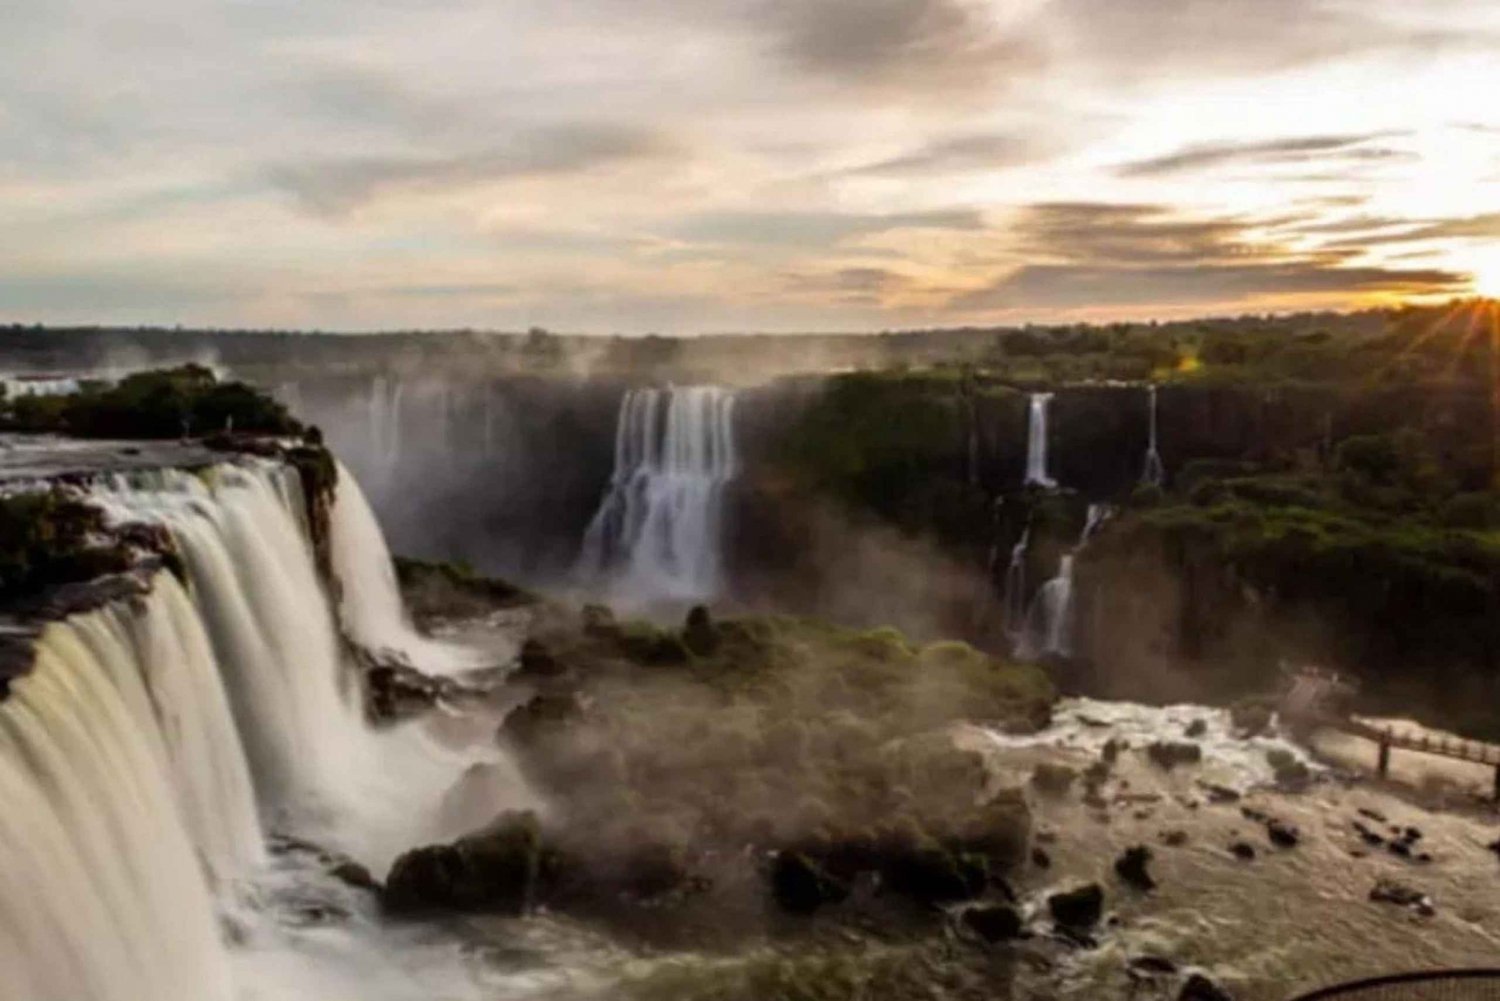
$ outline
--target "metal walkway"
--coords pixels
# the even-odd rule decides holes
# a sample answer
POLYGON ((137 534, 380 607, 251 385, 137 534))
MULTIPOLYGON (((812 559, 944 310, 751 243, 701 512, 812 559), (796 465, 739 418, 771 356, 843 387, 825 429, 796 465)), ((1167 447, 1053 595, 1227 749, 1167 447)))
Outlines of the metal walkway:
POLYGON ((1500 1001, 1500 969, 1466 969, 1416 972, 1389 975, 1322 988, 1299 996, 1292 1001, 1500 1001))

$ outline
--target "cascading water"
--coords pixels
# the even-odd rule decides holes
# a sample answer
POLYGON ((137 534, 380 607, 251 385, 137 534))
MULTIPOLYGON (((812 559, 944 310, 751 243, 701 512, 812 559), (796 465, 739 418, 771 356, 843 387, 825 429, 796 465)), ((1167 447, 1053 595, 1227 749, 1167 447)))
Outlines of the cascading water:
POLYGON ((208 639, 182 588, 167 574, 160 574, 152 593, 136 606, 113 606, 48 626, 37 644, 33 671, 14 682, 11 697, 0 705, 0 906, 0 955, 7 997, 19 1001, 226 1000, 231 996, 227 957, 218 936, 209 878, 221 886, 246 875, 261 859, 262 841, 246 766, 208 639))
MULTIPOLYGON (((418 728, 371 729, 366 725, 343 661, 333 611, 315 567, 297 472, 274 461, 249 459, 192 474, 173 470, 131 474, 95 484, 85 494, 114 521, 147 522, 168 529, 186 568, 188 591, 166 570, 152 575, 148 594, 50 624, 36 642, 33 669, 15 680, 0 707, 0 956, 6 1001, 226 1001, 232 998, 354 996, 337 976, 315 991, 260 993, 258 970, 293 971, 317 965, 262 912, 283 891, 295 902, 308 889, 299 881, 287 891, 263 887, 263 881, 305 878, 268 868, 261 823, 348 853, 378 870, 409 846, 458 835, 440 803, 459 773, 481 761, 496 772, 493 811, 530 798, 494 749, 467 755, 441 748, 418 728), (230 919, 259 961, 245 983, 220 937, 217 910, 230 919)), ((341 961, 352 978, 384 960, 379 946, 357 947, 349 937, 324 937, 310 946, 320 961, 341 961)), ((352 618, 370 617, 369 588, 355 589, 342 609, 352 618)), ((330 526, 335 549, 357 521, 345 513, 330 526)), ((407 980, 403 989, 379 997, 419 998, 434 992, 407 980)), ((442 996, 474 996, 456 986, 442 996)))
POLYGON ((415 629, 402 601, 391 557, 375 515, 353 475, 340 463, 337 493, 331 514, 332 526, 330 552, 334 574, 341 586, 340 617, 352 640, 374 653, 392 656, 426 673, 452 674, 508 659, 501 652, 480 650, 423 636, 415 629))
POLYGON ((1092 503, 1088 506, 1084 527, 1075 546, 1060 557, 1057 574, 1039 588, 1030 610, 1018 646, 1018 654, 1024 659, 1033 659, 1042 655, 1071 656, 1074 649, 1075 616, 1074 611, 1074 568, 1075 558, 1110 513, 1107 505, 1092 503))
POLYGON ((1025 484, 1049 488, 1056 487, 1056 481, 1048 474, 1048 413, 1053 393, 1031 393, 1029 405, 1028 433, 1025 484))
POLYGON ((1006 605, 1005 628, 1014 641, 1019 641, 1024 634, 1026 625, 1025 564, 1031 529, 1029 520, 1018 542, 1013 546, 1004 581, 1006 605))
POLYGON ((631 389, 623 398, 617 424, 614 470, 608 490, 584 537, 578 573, 587 584, 602 584, 625 599, 647 603, 653 600, 697 601, 715 597, 721 588, 721 512, 724 489, 739 469, 733 422, 735 394, 716 386, 631 389))
POLYGON ((1149 388, 1149 428, 1148 447, 1145 455, 1141 482, 1160 487, 1164 479, 1164 470, 1158 449, 1158 387, 1153 383, 1149 388))

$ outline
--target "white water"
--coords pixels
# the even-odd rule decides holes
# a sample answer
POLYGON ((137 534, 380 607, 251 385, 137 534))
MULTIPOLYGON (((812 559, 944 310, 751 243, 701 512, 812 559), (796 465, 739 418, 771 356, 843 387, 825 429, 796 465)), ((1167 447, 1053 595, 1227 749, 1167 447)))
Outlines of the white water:
POLYGON ((1149 431, 1148 446, 1144 461, 1142 476, 1142 482, 1155 486, 1160 486, 1164 479, 1164 470, 1158 449, 1158 387, 1154 384, 1149 387, 1149 431))
POLYGON ((1019 641, 1025 632, 1026 622, 1025 565, 1031 527, 1029 520, 1019 540, 1012 549, 1005 577, 1005 594, 1006 608, 1005 625, 1007 632, 1015 641, 1019 641))
POLYGON ((371 507, 354 476, 340 462, 336 496, 331 515, 332 523, 330 553, 334 574, 341 588, 340 617, 352 640, 371 651, 396 658, 428 674, 454 674, 505 661, 508 651, 485 651, 424 636, 416 630, 402 600, 389 549, 371 507))
POLYGON ((0 948, 5 997, 14 1001, 222 1001, 230 996, 229 970, 210 895, 210 876, 227 893, 231 881, 246 876, 261 859, 261 838, 244 758, 207 639, 180 586, 163 574, 152 594, 134 608, 112 607, 48 626, 38 644, 33 672, 15 682, 11 697, 0 706, 0 948))
POLYGON ((0 711, 0 990, 7 1001, 199 1001, 363 998, 484 997, 452 943, 428 946, 388 934, 367 901, 360 901, 347 927, 288 931, 279 911, 338 891, 320 871, 267 867, 261 824, 348 853, 381 874, 397 852, 459 834, 442 800, 468 765, 485 761, 494 772, 480 803, 466 803, 470 815, 531 803, 517 775, 485 741, 472 752, 449 751, 415 727, 376 731, 366 727, 337 637, 334 614, 314 566, 296 472, 274 462, 217 465, 200 475, 171 471, 119 477, 88 493, 114 519, 157 523, 170 529, 188 569, 190 596, 168 572, 155 574, 150 594, 50 625, 39 640, 34 670, 15 681, 0 711), (216 910, 233 923, 255 962, 236 963, 221 941, 216 910), (373 975, 385 985, 373 996, 362 982, 373 975), (412 945, 413 956, 391 953, 397 943, 412 945))
POLYGON ((1050 488, 1056 486, 1056 481, 1048 474, 1048 413, 1053 393, 1031 393, 1029 405, 1028 434, 1025 483, 1050 488))
POLYGON ((578 568, 579 575, 588 585, 602 585, 619 598, 644 604, 656 600, 700 601, 716 597, 721 587, 722 502, 725 487, 739 471, 734 429, 734 393, 716 386, 632 389, 625 394, 618 417, 613 475, 607 492, 584 537, 578 568))
POLYGON ((1074 547, 1060 557, 1057 574, 1042 585, 1033 601, 1017 651, 1023 659, 1034 659, 1044 654, 1070 657, 1073 653, 1076 630, 1076 616, 1074 606, 1074 566, 1076 555, 1082 550, 1099 526, 1109 515, 1109 507, 1092 502, 1088 507, 1084 526, 1074 547))
POLYGON ((66 395, 78 392, 80 387, 80 380, 74 377, 19 375, 0 376, 0 387, 3 391, 3 399, 15 399, 28 396, 43 396, 66 395))

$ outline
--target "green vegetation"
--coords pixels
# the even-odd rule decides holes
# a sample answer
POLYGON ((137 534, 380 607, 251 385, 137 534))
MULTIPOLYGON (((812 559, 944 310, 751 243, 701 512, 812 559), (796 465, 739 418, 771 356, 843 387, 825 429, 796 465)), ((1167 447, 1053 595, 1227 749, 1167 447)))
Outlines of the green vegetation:
POLYGON ((303 430, 280 403, 241 382, 219 382, 210 369, 192 363, 175 368, 135 373, 115 384, 85 383, 77 393, 52 396, 24 396, 0 402, 0 428, 13 431, 62 433, 85 438, 129 438, 152 439, 200 436, 227 431, 271 435, 295 435, 303 430))
POLYGON ((419 623, 430 623, 442 620, 478 617, 496 609, 537 601, 534 595, 506 581, 479 575, 468 563, 428 561, 398 556, 394 560, 394 568, 408 608, 419 623))
POLYGON ((55 586, 84 581, 130 568, 129 554, 104 533, 103 515, 97 508, 71 499, 56 490, 0 497, 0 599, 8 601, 29 597, 55 586))
POLYGON ((759 617, 713 623, 698 611, 685 631, 641 623, 619 624, 593 609, 580 627, 565 619, 542 628, 530 657, 550 665, 542 695, 508 719, 502 734, 520 751, 524 769, 556 806, 556 870, 565 874, 551 897, 561 907, 597 905, 602 886, 648 882, 658 893, 687 884, 698 874, 733 885, 755 873, 726 876, 720 868, 743 869, 745 845, 782 850, 800 861, 808 889, 778 888, 784 906, 801 913, 843 900, 848 882, 863 870, 877 870, 897 896, 924 903, 978 896, 993 877, 1023 858, 1029 835, 1029 814, 1018 790, 991 790, 980 756, 955 744, 950 726, 971 720, 1032 729, 1047 720, 1054 691, 1041 670, 1000 662, 960 642, 914 648, 895 630, 854 631, 806 619, 759 617))

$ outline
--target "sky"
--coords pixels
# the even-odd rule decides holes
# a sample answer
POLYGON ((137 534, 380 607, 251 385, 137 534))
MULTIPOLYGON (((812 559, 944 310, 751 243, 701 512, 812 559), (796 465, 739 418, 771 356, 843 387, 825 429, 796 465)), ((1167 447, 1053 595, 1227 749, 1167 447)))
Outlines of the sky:
POLYGON ((169 324, 342 330, 530 327, 605 334, 863 330, 1342 308, 1500 291, 1500 0, 213 0, 8 0, 0 23, 0 322, 169 324))

